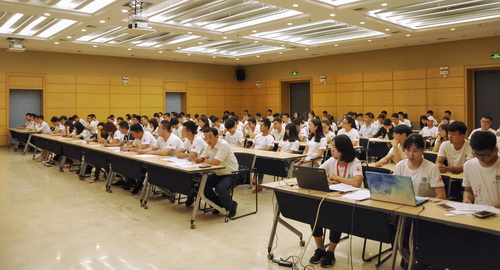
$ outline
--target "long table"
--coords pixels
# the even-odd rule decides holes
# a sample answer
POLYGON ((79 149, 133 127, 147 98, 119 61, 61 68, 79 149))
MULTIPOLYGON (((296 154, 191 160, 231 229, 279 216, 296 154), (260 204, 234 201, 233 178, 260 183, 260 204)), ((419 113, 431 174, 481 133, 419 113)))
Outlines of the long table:
POLYGON ((233 152, 247 153, 251 153, 257 155, 256 167, 259 173, 276 176, 280 177, 291 178, 293 174, 294 163, 306 155, 301 154, 285 153, 279 152, 258 150, 246 148, 237 147, 233 147, 233 152), (284 168, 286 164, 289 168, 284 168), (283 163, 284 161, 289 163, 283 163))
POLYGON ((12 137, 16 139, 16 144, 14 147, 15 151, 17 151, 17 149, 22 142, 25 145, 23 153, 24 154, 26 153, 29 146, 34 146, 34 145, 30 143, 32 134, 35 134, 40 133, 32 129, 27 129, 9 128, 12 137))
MULTIPOLYGON (((157 167, 167 171, 160 180, 164 182, 175 182, 181 180, 170 176, 182 174, 185 175, 201 174, 200 186, 200 190, 203 191, 205 187, 207 178, 209 173, 224 168, 223 166, 212 166, 205 168, 194 167, 186 168, 182 168, 162 159, 167 158, 160 156, 149 156, 139 155, 134 152, 124 152, 117 150, 112 150, 100 144, 94 143, 87 143, 84 141, 71 138, 66 138, 58 136, 54 136, 43 134, 36 134, 35 137, 50 141, 54 144, 59 143, 62 148, 62 155, 66 155, 65 150, 68 145, 74 151, 78 148, 85 159, 88 154, 93 159, 109 160, 111 164, 111 170, 107 177, 106 190, 110 192, 110 185, 112 180, 111 176, 116 170, 119 173, 130 174, 124 176, 130 176, 137 179, 139 171, 140 176, 141 165, 146 168, 157 167)), ((198 205, 201 199, 202 199, 215 208, 223 213, 227 212, 205 197, 203 192, 199 192, 194 205, 198 205)), ((193 207, 191 218, 191 229, 195 228, 195 220, 197 212, 197 207, 193 207)), ((183 177, 182 180, 191 182, 191 177, 183 177)), ((81 174, 84 168, 82 166, 81 174)))

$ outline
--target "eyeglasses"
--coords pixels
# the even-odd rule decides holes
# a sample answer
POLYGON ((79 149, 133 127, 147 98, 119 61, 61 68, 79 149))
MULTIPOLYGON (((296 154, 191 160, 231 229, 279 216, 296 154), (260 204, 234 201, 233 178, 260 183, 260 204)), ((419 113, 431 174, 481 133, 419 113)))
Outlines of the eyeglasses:
POLYGON ((474 156, 478 158, 487 158, 491 155, 493 151, 491 151, 487 154, 477 154, 477 153, 473 151, 472 154, 474 156))

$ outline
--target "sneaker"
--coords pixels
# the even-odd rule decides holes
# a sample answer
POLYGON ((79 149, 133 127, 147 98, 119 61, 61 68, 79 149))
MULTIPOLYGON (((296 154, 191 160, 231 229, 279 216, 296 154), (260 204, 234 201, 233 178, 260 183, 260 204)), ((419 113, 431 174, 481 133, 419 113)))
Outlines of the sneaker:
POLYGON ((120 186, 124 185, 125 181, 123 180, 118 180, 117 182, 110 184, 113 186, 120 186))
POLYGON ((327 251, 325 255, 323 257, 321 261, 321 267, 325 267, 324 268, 332 266, 335 262, 335 257, 333 252, 327 251))
POLYGON ((310 263, 314 264, 318 264, 321 261, 325 254, 326 253, 324 249, 318 249, 320 248, 316 249, 314 254, 310 259, 310 263))
POLYGON ((134 187, 133 191, 132 189, 131 195, 135 195, 139 193, 141 189, 142 188, 137 187, 134 187))
POLYGON ((263 189, 260 187, 255 189, 251 192, 255 194, 257 192, 261 192, 263 189))
POLYGON ((216 209, 214 209, 213 211, 212 209, 212 214, 216 215, 220 213, 220 211, 216 209))
POLYGON ((231 204, 231 208, 229 212, 228 217, 231 218, 235 216, 236 214, 236 212, 238 204, 236 201, 233 201, 232 206, 231 204))
POLYGON ((185 202, 186 207, 187 206, 191 206, 194 202, 194 196, 190 195, 192 196, 188 196, 185 202))
POLYGON ((122 185, 122 189, 125 190, 130 190, 131 188, 131 187, 130 183, 126 182, 122 185))

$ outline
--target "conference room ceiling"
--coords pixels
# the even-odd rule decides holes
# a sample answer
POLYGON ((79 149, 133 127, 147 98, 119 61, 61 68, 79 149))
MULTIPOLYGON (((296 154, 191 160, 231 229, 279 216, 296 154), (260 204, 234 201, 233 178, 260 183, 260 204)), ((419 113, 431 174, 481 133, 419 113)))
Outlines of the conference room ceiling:
POLYGON ((247 65, 391 48, 410 46, 493 36, 500 32, 500 1, 464 0, 391 0, 381 1, 359 0, 219 0, 148 0, 143 3, 144 13, 149 19, 149 29, 141 31, 130 31, 127 17, 131 14, 130 1, 108 0, 0 0, 0 49, 7 49, 11 43, 6 38, 24 39, 23 44, 28 51, 41 51, 110 56, 232 65, 247 65))

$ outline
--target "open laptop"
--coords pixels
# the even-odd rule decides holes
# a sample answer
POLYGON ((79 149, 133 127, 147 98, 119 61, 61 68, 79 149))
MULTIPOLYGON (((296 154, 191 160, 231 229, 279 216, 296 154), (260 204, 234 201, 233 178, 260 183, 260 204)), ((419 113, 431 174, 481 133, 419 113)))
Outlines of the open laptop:
POLYGON ((366 176, 371 199, 387 202, 396 203, 413 206, 418 206, 429 199, 425 197, 416 197, 415 194, 411 177, 366 171, 366 176))
POLYGON ((325 170, 320 168, 306 167, 295 167, 294 170, 298 185, 300 188, 309 189, 327 192, 333 191, 329 187, 327 175, 325 170))

